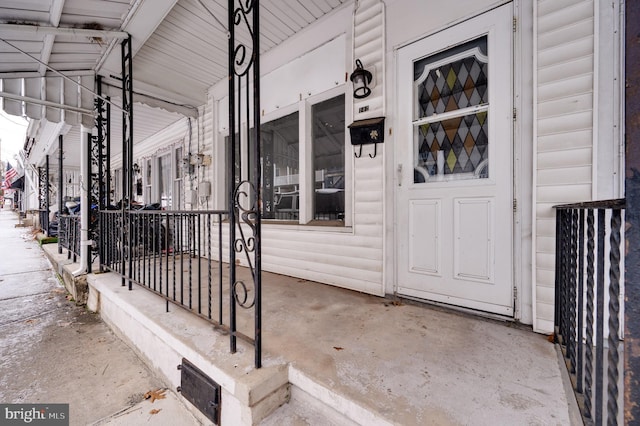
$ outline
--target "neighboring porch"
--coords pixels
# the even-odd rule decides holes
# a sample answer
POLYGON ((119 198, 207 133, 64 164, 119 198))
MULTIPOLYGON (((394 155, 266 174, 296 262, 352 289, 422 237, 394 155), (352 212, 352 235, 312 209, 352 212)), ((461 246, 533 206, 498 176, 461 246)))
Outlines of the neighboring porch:
MULTIPOLYGON (((222 425, 239 414, 233 423, 294 424, 318 417, 325 424, 502 424, 580 424, 580 417, 564 367, 560 364, 556 347, 543 336, 511 322, 492 320, 431 306, 372 296, 296 278, 263 272, 263 369, 253 368, 253 347, 239 342, 237 354, 229 354, 229 337, 206 321, 172 304, 166 313, 165 299, 136 285, 129 291, 116 273, 89 274, 90 297, 89 305, 99 309, 103 318, 119 334, 134 345, 173 389, 180 384, 180 373, 176 368, 184 356, 222 385, 221 414, 222 425), (234 401, 241 401, 246 396, 247 407, 239 408, 234 401), (289 401, 270 415, 271 410, 289 401)), ((65 269, 77 269, 65 253, 59 255, 54 244, 43 248, 54 264, 68 263, 65 269)), ((228 288, 227 265, 223 264, 224 279, 228 288)))

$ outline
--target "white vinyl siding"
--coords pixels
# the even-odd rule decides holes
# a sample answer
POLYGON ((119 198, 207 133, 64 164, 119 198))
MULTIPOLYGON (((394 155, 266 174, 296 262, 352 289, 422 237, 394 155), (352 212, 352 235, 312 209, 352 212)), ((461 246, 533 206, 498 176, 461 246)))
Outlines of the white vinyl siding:
MULTIPOLYGON (((283 226, 264 223, 263 228, 263 266, 266 270, 383 296, 383 213, 384 193, 383 146, 378 146, 376 158, 370 158, 368 154, 373 155, 373 145, 366 145, 361 159, 355 159, 348 135, 346 145, 346 160, 352 163, 352 173, 346 184, 352 186, 351 197, 345 201, 347 214, 351 211, 351 228, 325 230, 320 226, 283 226), (352 208, 347 207, 352 202, 352 208)), ((353 48, 353 55, 347 65, 349 73, 355 66, 355 59, 360 59, 365 67, 375 75, 375 85, 370 96, 353 102, 353 120, 384 116, 384 76, 383 72, 384 6, 379 0, 360 1, 355 14, 353 48), (367 105, 370 109, 366 113, 358 114, 358 108, 367 105)), ((351 96, 346 96, 346 108, 351 108, 351 96)), ((351 90, 351 84, 347 83, 347 90, 351 90)))
MULTIPOLYGON (((322 38, 309 39, 306 35, 295 36, 283 43, 282 48, 266 53, 261 59, 265 66, 265 75, 261 85, 263 101, 261 108, 266 116, 263 121, 297 111, 303 112, 314 104, 343 93, 345 97, 345 118, 347 126, 354 120, 384 115, 384 78, 383 69, 384 9, 381 1, 360 1, 355 16, 352 8, 346 8, 323 22, 324 28, 332 28, 329 32, 323 31, 322 38), (360 58, 367 69, 376 75, 376 83, 372 95, 355 105, 351 95, 352 86, 347 76, 355 69, 355 58, 360 58), (367 114, 357 115, 358 107, 369 105, 367 114), (309 72, 293 72, 313 64, 309 72), (353 46, 351 32, 355 21, 355 42, 353 46), (290 57, 285 60, 273 62, 285 53, 290 57), (333 64, 328 72, 323 71, 329 62, 333 64), (282 87, 282 81, 287 81, 286 90, 282 87), (294 81, 290 75, 298 76, 294 81)), ((383 296, 383 222, 384 190, 383 147, 379 145, 377 157, 372 159, 368 154, 373 154, 373 146, 364 146, 362 158, 356 159, 345 128, 345 215, 344 226, 326 226, 320 223, 306 224, 286 224, 262 221, 262 265, 263 270, 383 296)), ((213 108, 213 115, 206 114, 204 138, 208 149, 210 138, 214 138, 215 153, 212 167, 206 167, 207 174, 220 182, 225 180, 224 139, 228 131, 227 113, 226 83, 210 88, 208 108, 213 108)), ((226 208, 221 202, 228 188, 215 184, 215 206, 226 208)), ((223 259, 228 259, 228 226, 223 224, 223 259)), ((300 144, 310 144, 309 135, 301 135, 300 144)), ((236 257, 243 266, 246 260, 244 255, 236 257)))
POLYGON ((534 31, 537 50, 535 73, 537 82, 535 111, 536 122, 534 189, 535 252, 534 261, 535 285, 534 328, 542 333, 553 331, 555 280, 555 212, 553 205, 592 200, 593 152, 594 43, 594 2, 585 0, 544 0, 537 2, 534 31))

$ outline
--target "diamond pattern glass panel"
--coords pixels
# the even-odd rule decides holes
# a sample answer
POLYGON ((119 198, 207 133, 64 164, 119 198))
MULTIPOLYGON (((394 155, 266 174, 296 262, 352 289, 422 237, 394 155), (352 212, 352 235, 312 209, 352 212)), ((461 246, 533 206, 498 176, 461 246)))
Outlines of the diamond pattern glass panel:
POLYGON ((417 126, 417 137, 419 142, 414 182, 418 183, 432 180, 434 176, 467 173, 469 178, 478 178, 487 177, 488 143, 488 130, 487 111, 482 112, 417 126))
POLYGON ((486 53, 486 36, 453 48, 439 54, 422 59, 414 64, 415 83, 417 87, 417 105, 416 118, 428 117, 433 115, 488 103, 488 84, 487 80, 488 66, 486 53))
POLYGON ((414 183, 484 178, 488 178, 488 109, 489 111, 487 39, 485 36, 417 61, 414 65, 414 102, 417 122, 414 122, 415 159, 414 183), (439 119, 437 114, 447 113, 444 119, 439 119), (466 108, 477 107, 471 110, 466 108))

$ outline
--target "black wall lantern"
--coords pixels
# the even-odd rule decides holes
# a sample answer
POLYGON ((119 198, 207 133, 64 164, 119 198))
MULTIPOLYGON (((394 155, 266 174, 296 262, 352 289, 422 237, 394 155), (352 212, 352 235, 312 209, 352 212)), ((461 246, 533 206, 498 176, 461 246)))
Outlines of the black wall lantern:
POLYGON ((369 86, 372 80, 372 74, 367 70, 365 70, 360 60, 356 58, 356 68, 351 75, 350 78, 354 86, 354 90, 353 94, 354 98, 359 99, 365 98, 371 94, 371 89, 369 86))

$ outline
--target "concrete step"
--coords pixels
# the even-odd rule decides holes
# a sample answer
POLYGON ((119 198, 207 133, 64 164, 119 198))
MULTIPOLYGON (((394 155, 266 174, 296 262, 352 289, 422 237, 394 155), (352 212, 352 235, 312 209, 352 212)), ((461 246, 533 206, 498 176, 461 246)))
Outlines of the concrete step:
POLYGON ((296 386, 291 386, 290 390, 291 394, 289 402, 281 406, 261 422, 259 426, 297 426, 312 425, 335 426, 347 426, 358 425, 328 405, 296 386))

